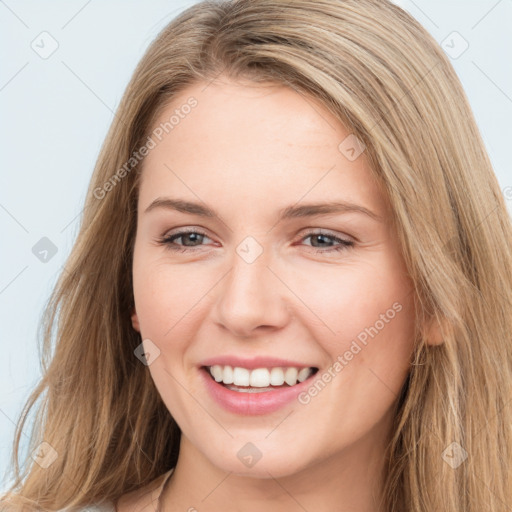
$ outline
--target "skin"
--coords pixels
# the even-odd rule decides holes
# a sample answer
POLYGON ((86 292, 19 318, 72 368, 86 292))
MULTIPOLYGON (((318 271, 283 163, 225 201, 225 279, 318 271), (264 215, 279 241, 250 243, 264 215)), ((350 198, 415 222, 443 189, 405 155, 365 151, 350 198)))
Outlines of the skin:
MULTIPOLYGON (((188 510, 217 511, 379 511, 386 446, 391 432, 392 408, 409 371, 413 348, 414 312, 412 284, 406 272, 386 195, 372 175, 364 152, 352 162, 337 147, 351 133, 317 101, 280 85, 233 82, 223 75, 209 85, 198 83, 185 90, 164 110, 156 126, 167 119, 193 95, 199 104, 172 129, 146 157, 138 201, 138 221, 133 264, 135 308, 132 312, 132 326, 161 351, 148 368, 160 395, 182 431, 179 461, 162 495, 162 511, 188 510), (316 377, 323 374, 365 329, 373 325, 397 302, 402 308, 324 388, 307 405, 294 401, 274 413, 248 417, 223 410, 207 393, 199 373, 199 362, 220 353, 250 357, 258 355, 292 358, 320 368, 316 377), (278 210, 292 205, 341 200, 363 206, 381 217, 380 221, 355 211, 277 221, 278 210), (156 197, 171 197, 200 202, 218 211, 219 217, 205 217, 163 208, 144 211, 156 197), (175 238, 175 246, 188 245, 189 252, 174 252, 156 241, 179 228, 196 228, 208 236, 175 238), (264 251, 249 265, 235 250, 248 235, 254 237, 264 251), (263 454, 260 460, 249 469, 236 454, 249 441, 263 454), (333 239, 307 236, 311 230, 355 242, 340 252, 327 250, 340 245, 333 239)), ((120 512, 133 510, 142 493, 121 500, 120 512)))

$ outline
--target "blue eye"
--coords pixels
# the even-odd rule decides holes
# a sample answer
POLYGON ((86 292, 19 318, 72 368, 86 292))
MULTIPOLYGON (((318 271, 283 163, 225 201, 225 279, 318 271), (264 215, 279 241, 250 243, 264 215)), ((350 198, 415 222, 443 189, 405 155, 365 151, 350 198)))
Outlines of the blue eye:
MULTIPOLYGON (((205 233, 195 230, 183 230, 157 240, 157 242, 170 250, 177 252, 187 252, 194 251, 194 248, 200 246, 205 239, 210 239, 205 233), (181 243, 176 245, 175 241, 181 239, 181 243)), ((354 246, 354 242, 350 240, 346 240, 328 233, 320 232, 310 232, 299 240, 305 240, 311 238, 321 245, 310 245, 314 252, 321 253, 346 250, 354 246), (339 245, 332 245, 337 243, 339 245)))
POLYGON ((180 231, 169 236, 159 239, 158 243, 165 245, 167 249, 179 252, 186 252, 192 249, 198 245, 194 242, 201 242, 204 238, 208 238, 206 234, 195 230, 183 230, 185 231, 180 231), (177 245, 174 241, 179 239, 182 238, 182 242, 185 241, 192 242, 192 245, 177 245))
POLYGON ((312 232, 303 237, 302 240, 309 238, 316 239, 317 243, 322 240, 325 241, 326 239, 339 244, 340 245, 334 246, 334 247, 330 245, 326 248, 325 244, 322 249, 322 242, 320 246, 311 246, 314 248, 319 250, 314 251, 319 253, 337 251, 342 251, 354 246, 354 242, 349 240, 345 240, 336 236, 327 233, 319 232, 312 232))

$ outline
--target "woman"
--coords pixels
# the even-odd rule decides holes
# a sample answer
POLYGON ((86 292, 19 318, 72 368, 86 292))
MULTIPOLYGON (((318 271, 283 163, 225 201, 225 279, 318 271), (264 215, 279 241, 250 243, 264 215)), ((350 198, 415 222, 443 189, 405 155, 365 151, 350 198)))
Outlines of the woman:
MULTIPOLYGON (((196 4, 168 25, 147 51, 128 86, 92 177, 79 237, 47 309, 46 354, 52 361, 23 413, 45 395, 31 449, 33 463, 21 474, 2 503, 15 510, 84 508, 109 511, 266 510, 451 511, 509 510, 512 505, 511 449, 512 343, 512 229, 502 196, 461 84, 439 46, 410 15, 384 0, 241 0, 196 4), (50 354, 53 327, 57 327, 55 352, 50 354)), ((25 415, 17 430, 16 453, 25 415)))

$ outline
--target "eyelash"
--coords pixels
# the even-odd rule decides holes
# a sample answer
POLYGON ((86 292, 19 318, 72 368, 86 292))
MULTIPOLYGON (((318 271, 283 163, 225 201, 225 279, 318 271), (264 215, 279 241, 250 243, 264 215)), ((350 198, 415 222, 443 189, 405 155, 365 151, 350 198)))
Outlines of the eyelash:
MULTIPOLYGON (((168 236, 161 237, 157 241, 160 245, 164 245, 166 249, 176 252, 183 253, 193 251, 199 246, 181 248, 175 244, 173 240, 179 238, 184 235, 191 234, 197 234, 209 238, 206 233, 194 229, 192 230, 186 230, 180 231, 168 236)), ((333 247, 325 249, 312 247, 314 253, 320 253, 341 252, 354 246, 354 242, 337 237, 331 234, 320 231, 313 231, 305 234, 300 240, 314 236, 323 236, 331 239, 336 242, 341 243, 337 247, 333 247)))

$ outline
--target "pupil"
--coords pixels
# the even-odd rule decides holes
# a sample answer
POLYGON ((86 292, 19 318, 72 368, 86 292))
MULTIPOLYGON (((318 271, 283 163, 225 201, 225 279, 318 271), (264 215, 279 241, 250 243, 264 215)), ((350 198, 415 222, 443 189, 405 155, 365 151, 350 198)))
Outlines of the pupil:
MULTIPOLYGON (((199 237, 203 236, 202 235, 195 233, 190 233, 186 235, 185 234, 184 242, 188 239, 186 238, 192 238, 192 244, 195 240, 197 243, 198 239, 197 238, 194 240, 194 237, 199 237)), ((185 245, 191 245, 191 244, 189 244, 185 243, 185 245)), ((200 239, 199 240, 200 242, 200 239)))
MULTIPOLYGON (((325 235, 321 235, 321 234, 319 235, 314 235, 314 238, 316 238, 317 242, 323 240, 324 243, 326 240, 327 237, 325 235)), ((320 245, 325 245, 325 243, 323 244, 321 243, 320 245)))

